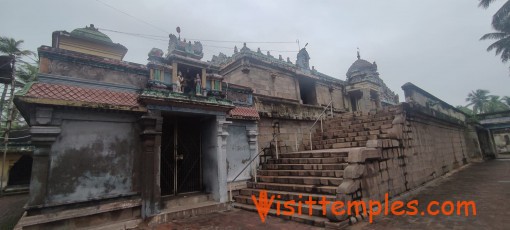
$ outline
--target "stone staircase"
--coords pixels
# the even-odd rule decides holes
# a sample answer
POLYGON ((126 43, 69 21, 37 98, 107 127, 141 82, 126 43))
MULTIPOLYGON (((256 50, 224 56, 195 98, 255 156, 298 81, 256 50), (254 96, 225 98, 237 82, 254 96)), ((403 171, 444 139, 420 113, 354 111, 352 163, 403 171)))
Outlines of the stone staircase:
MULTIPOLYGON (((261 165, 257 173, 257 182, 248 182, 248 188, 241 189, 234 199, 234 207, 257 212, 256 208, 252 199, 252 194, 258 199, 261 190, 267 191, 269 199, 274 194, 275 199, 269 212, 270 215, 277 215, 277 203, 280 202, 280 211, 285 211, 283 203, 290 200, 302 201, 302 215, 295 214, 291 216, 278 215, 280 217, 316 226, 324 227, 328 220, 322 212, 322 205, 313 205, 311 215, 309 215, 309 207, 304 203, 310 196, 315 201, 321 200, 323 195, 327 200, 332 201, 336 200, 337 188, 343 181, 343 171, 347 165, 346 160, 350 151, 361 147, 365 147, 368 140, 388 139, 395 113, 391 107, 367 113, 358 112, 348 113, 323 121, 323 132, 321 132, 320 123, 312 138, 313 150, 278 154, 280 159, 271 159, 261 165)), ((305 148, 310 149, 309 141, 304 141, 305 148)), ((297 204, 295 204, 293 209, 297 210, 297 204)))
POLYGON ((343 170, 347 165, 345 162, 348 152, 346 149, 332 149, 328 150, 323 150, 305 151, 279 154, 279 159, 270 159, 267 163, 263 164, 257 175, 257 182, 248 182, 248 188, 240 190, 239 195, 234 197, 235 201, 234 206, 243 209, 253 211, 257 211, 251 196, 254 195, 258 198, 261 190, 266 190, 269 197, 276 196, 269 214, 276 215, 277 202, 280 202, 281 211, 285 211, 284 204, 285 201, 293 200, 297 202, 292 205, 296 213, 292 216, 287 216, 279 215, 281 217, 308 224, 323 227, 328 220, 322 213, 322 205, 313 205, 311 217, 309 214, 309 207, 303 202, 311 198, 315 201, 321 200, 323 196, 330 201, 335 200, 336 196, 336 188, 342 183, 343 170), (298 201, 302 201, 302 215, 297 215, 298 205, 298 201))

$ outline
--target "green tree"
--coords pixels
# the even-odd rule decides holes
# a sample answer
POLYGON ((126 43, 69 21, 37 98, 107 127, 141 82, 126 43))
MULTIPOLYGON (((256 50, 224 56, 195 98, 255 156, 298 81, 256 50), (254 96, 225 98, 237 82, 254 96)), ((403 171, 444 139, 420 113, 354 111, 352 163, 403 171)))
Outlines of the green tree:
POLYGON ((489 96, 489 100, 487 104, 486 111, 488 113, 496 112, 508 110, 509 108, 506 104, 502 102, 499 96, 491 95, 489 96))
POLYGON ((3 37, 0 37, 0 53, 3 53, 9 55, 14 55, 18 60, 22 57, 27 56, 34 55, 35 53, 29 50, 23 50, 22 51, 21 46, 24 42, 24 40, 16 40, 12 38, 5 37, 1 36, 3 37))
POLYGON ((473 91, 469 93, 467 98, 466 99, 467 102, 469 102, 467 106, 473 106, 473 112, 476 114, 482 113, 486 112, 486 108, 489 100, 489 95, 490 91, 481 89, 477 89, 476 91, 473 91))
MULTIPOLYGON (((500 9, 493 15, 492 24, 493 28, 497 30, 501 30, 508 31, 508 29, 510 29, 508 21, 510 13, 510 1, 506 1, 500 9)), ((486 9, 496 0, 480 0, 479 5, 479 7, 486 9)))
MULTIPOLYGON (((23 57, 29 57, 36 54, 29 50, 23 50, 21 47, 24 42, 23 40, 14 40, 16 39, 0 36, 0 54, 13 55, 16 59, 16 64, 22 63, 20 70, 15 74, 23 73, 22 78, 25 78, 32 74, 34 70, 33 66, 22 60, 23 57)), ((8 88, 9 88, 6 83, 3 87, 2 93, 0 97, 0 115, 4 114, 5 101, 8 88)))
MULTIPOLYGON (((494 14, 492 21, 492 26, 496 31, 496 32, 484 34, 479 40, 497 40, 488 47, 487 50, 489 52, 495 49, 496 55, 500 55, 502 62, 506 63, 510 58, 510 10, 510 1, 506 1, 502 7, 494 14)), ((480 0, 479 6, 483 8, 488 8, 496 0, 480 0)))
POLYGON ((23 63, 18 69, 16 75, 16 77, 18 82, 23 85, 29 82, 37 80, 38 68, 38 66, 37 65, 33 65, 29 63, 23 63))
POLYGON ((500 100, 503 102, 508 106, 510 106, 510 97, 509 96, 505 96, 500 100))
POLYGON ((510 58, 510 30, 508 31, 499 30, 498 32, 489 33, 484 35, 479 39, 482 40, 498 40, 488 46, 487 51, 489 52, 495 49, 496 55, 500 55, 501 57, 502 62, 506 63, 510 58))

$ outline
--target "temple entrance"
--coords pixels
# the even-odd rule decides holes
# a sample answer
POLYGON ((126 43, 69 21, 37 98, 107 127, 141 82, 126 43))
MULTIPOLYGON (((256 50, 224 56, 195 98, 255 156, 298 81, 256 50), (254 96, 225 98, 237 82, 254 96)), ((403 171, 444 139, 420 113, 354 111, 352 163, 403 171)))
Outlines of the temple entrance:
POLYGON ((199 119, 195 117, 187 117, 165 116, 163 120, 163 130, 161 143, 161 151, 160 166, 161 172, 160 177, 161 195, 163 196, 202 191, 201 148, 201 132, 199 119))

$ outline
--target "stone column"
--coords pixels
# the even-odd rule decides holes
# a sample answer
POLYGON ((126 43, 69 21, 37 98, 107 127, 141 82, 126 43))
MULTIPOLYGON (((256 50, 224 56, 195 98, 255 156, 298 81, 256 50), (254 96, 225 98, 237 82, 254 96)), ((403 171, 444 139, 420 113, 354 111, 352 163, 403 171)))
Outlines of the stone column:
POLYGON ((227 126, 233 122, 227 121, 225 116, 216 116, 217 126, 217 161, 219 190, 217 196, 218 194, 218 202, 227 202, 228 200, 227 180, 226 149, 226 143, 228 132, 227 126))
MULTIPOLYGON (((257 129, 257 122, 252 122, 255 124, 246 126, 248 139, 249 149, 251 158, 255 157, 257 155, 258 145, 257 138, 258 134, 257 129)), ((259 163, 259 159, 255 159, 252 163, 250 167, 252 173, 252 177, 256 176, 256 172, 257 166, 259 163)))
POLYGON ((201 84, 202 90, 205 90, 206 88, 206 70, 204 67, 202 70, 201 80, 201 84))
POLYGON ((31 141, 35 148, 33 155, 33 161, 30 186, 30 197, 27 205, 29 208, 35 206, 44 205, 46 201, 48 181, 49 180, 50 164, 50 160, 51 146, 56 140, 61 131, 60 127, 56 126, 32 126, 30 129, 31 141))
POLYGON ((158 214, 160 211, 161 188, 160 187, 160 152, 162 128, 162 122, 163 120, 158 111, 156 112, 151 111, 145 116, 141 116, 140 123, 142 129, 141 138, 142 142, 141 171, 141 185, 142 207, 142 218, 146 218, 158 214))
POLYGON ((176 83, 178 80, 178 64, 175 62, 173 62, 172 65, 172 83, 176 83))
POLYGON ((27 206, 29 208, 35 206, 44 205, 46 201, 48 181, 49 179, 49 174, 51 166, 50 164, 51 146, 56 141, 58 136, 61 132, 59 119, 53 120, 53 108, 43 107, 37 107, 33 116, 30 121, 30 127, 31 141, 35 148, 33 155, 33 161, 30 186, 30 197, 27 206))

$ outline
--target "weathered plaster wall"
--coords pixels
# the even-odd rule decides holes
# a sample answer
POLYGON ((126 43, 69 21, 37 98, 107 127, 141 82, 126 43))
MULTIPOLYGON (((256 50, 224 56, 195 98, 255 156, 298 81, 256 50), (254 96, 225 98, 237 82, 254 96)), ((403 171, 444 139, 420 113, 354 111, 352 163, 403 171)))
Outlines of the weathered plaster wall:
POLYGON ((250 138, 256 138, 257 130, 257 123, 254 121, 246 121, 234 120, 233 123, 228 126, 228 131, 226 151, 227 163, 227 181, 230 182, 240 173, 240 174, 236 181, 240 181, 250 179, 252 175, 252 171, 251 168, 247 168, 241 174, 241 172, 253 157, 257 154, 256 139, 254 144, 252 139, 250 143, 250 138), (252 147, 256 147, 253 150, 252 147))
POLYGON ((75 202, 132 194, 138 192, 136 177, 138 170, 137 155, 141 153, 140 146, 139 129, 135 118, 124 117, 124 119, 116 119, 114 114, 102 114, 109 120, 88 120, 87 115, 83 113, 84 117, 71 119, 64 117, 61 124, 61 133, 51 147, 48 182, 47 183, 47 204, 75 202))
POLYGON ((290 76, 286 75, 282 73, 272 72, 266 69, 252 67, 249 72, 245 73, 239 69, 228 73, 224 76, 225 82, 236 84, 252 88, 254 94, 258 94, 268 96, 294 100, 300 100, 297 89, 299 87, 296 80, 290 76))

